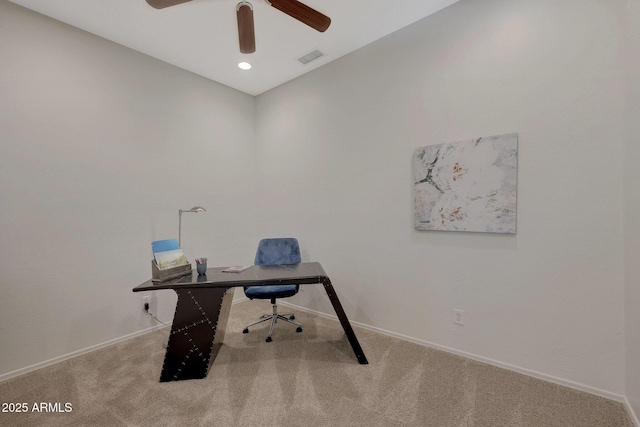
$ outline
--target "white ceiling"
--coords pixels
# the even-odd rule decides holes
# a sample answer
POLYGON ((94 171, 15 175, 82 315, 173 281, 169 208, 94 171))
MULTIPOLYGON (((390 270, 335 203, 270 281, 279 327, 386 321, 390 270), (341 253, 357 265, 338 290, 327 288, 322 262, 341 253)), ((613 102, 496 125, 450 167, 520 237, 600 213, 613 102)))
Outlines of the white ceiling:
POLYGON ((459 0, 302 0, 302 2, 330 17, 332 22, 328 30, 322 33, 316 31, 272 7, 263 0, 253 0, 256 41, 256 52, 252 54, 239 54, 236 15, 236 6, 239 0, 197 0, 159 10, 152 8, 143 0, 9 0, 15 3, 184 69, 252 95, 257 95, 312 70, 457 2, 459 0), (303 66, 297 58, 316 49, 322 51, 325 56, 303 66), (251 62, 253 69, 246 71, 241 70, 236 66, 241 61, 251 62))

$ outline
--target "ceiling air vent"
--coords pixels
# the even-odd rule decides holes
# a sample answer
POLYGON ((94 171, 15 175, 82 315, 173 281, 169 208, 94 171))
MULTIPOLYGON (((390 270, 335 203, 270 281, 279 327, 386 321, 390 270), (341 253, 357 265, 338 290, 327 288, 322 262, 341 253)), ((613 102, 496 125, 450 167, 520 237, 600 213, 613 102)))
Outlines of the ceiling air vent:
POLYGON ((313 61, 322 56, 324 56, 324 53, 323 53, 316 49, 316 50, 313 51, 304 55, 303 56, 298 58, 298 61, 303 64, 307 64, 312 61, 313 61))

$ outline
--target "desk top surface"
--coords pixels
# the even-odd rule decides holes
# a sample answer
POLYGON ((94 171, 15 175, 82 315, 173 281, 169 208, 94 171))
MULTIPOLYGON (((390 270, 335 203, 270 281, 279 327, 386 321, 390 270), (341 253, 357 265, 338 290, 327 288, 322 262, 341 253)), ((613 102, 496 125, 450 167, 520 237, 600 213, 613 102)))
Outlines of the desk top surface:
POLYGON ((206 275, 198 275, 195 270, 189 275, 162 282, 154 282, 149 280, 133 288, 133 292, 167 289, 231 287, 273 285, 302 284, 312 284, 324 282, 328 277, 319 263, 315 262, 287 265, 255 265, 239 273, 231 273, 221 272, 227 267, 220 267, 208 268, 206 275))

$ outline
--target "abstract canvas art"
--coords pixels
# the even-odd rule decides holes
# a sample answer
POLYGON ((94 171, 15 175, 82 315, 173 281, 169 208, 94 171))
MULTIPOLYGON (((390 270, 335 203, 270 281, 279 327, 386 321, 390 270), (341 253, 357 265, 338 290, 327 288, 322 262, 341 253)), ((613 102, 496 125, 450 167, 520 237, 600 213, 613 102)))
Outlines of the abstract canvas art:
POLYGON ((507 134, 480 138, 465 141, 420 147, 414 153, 414 220, 416 230, 435 230, 504 233, 516 233, 517 153, 518 133, 507 134))

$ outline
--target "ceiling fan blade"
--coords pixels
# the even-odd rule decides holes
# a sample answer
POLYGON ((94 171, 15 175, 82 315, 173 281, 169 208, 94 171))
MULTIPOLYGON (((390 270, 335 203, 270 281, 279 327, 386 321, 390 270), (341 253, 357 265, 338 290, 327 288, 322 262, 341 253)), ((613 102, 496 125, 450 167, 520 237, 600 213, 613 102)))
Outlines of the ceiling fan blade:
POLYGON ((320 32, 324 32, 329 27, 331 20, 329 17, 306 5, 296 0, 266 0, 270 5, 320 32))
POLYGON ((247 2, 242 2, 237 5, 237 19, 240 53, 251 53, 255 52, 255 36, 254 29, 253 8, 251 4, 247 2))
POLYGON ((146 0, 147 3, 151 6, 157 9, 161 9, 172 6, 191 1, 192 0, 146 0))

